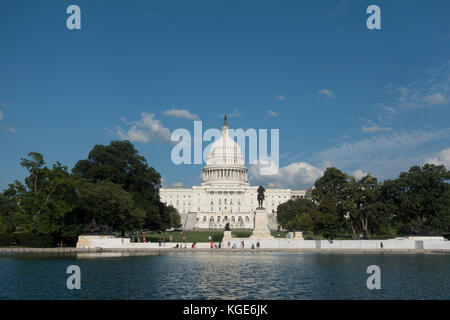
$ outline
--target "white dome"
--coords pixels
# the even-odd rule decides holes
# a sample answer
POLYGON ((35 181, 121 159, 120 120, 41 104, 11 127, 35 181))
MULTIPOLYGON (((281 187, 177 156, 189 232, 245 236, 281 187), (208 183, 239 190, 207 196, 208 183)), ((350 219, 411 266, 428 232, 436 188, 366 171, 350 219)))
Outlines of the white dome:
POLYGON ((245 160, 242 154, 239 146, 234 140, 229 137, 229 131, 228 126, 224 125, 222 128, 222 136, 217 140, 213 144, 211 148, 210 153, 206 159, 206 163, 208 166, 217 165, 244 165, 245 160))
POLYGON ((203 184, 211 185, 215 184, 219 185, 228 184, 248 185, 248 170, 245 166, 245 159, 238 144, 229 135, 229 129, 226 123, 226 115, 222 129, 222 136, 214 142, 210 149, 210 153, 207 157, 206 161, 206 165, 203 169, 203 184))

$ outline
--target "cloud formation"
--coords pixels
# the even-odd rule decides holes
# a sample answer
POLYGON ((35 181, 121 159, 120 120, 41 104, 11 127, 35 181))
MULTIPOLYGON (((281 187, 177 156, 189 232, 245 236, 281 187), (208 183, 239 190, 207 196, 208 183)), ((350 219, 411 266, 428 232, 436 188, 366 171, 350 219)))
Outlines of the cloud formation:
POLYGON ((443 150, 435 157, 427 158, 425 161, 425 163, 433 164, 438 165, 444 165, 448 171, 449 169, 450 171, 450 148, 448 148, 443 150))
POLYGON ((128 140, 132 142, 137 142, 146 143, 157 140, 166 143, 170 143, 171 139, 171 133, 169 129, 165 127, 161 121, 155 118, 155 114, 150 114, 143 112, 139 121, 127 122, 125 118, 120 119, 125 122, 130 128, 125 132, 120 128, 116 131, 122 140, 128 140))
POLYGON ((376 176, 381 178, 396 175, 401 171, 406 169, 410 166, 422 162, 425 157, 420 147, 426 143, 437 141, 441 139, 448 139, 450 136, 450 128, 430 131, 418 130, 409 132, 405 131, 398 133, 394 132, 377 135, 362 139, 354 142, 344 141, 337 146, 322 150, 313 155, 309 160, 315 163, 322 164, 323 167, 328 166, 335 166, 342 170, 355 170, 355 168, 364 168, 364 170, 368 170, 376 176))
MULTIPOLYGON (((17 129, 14 128, 6 124, 1 123, 0 125, 0 129, 1 131, 5 131, 11 133, 16 133, 18 132, 17 129)), ((4 118, 3 110, 0 110, 0 120, 1 122, 4 118)), ((5 106, 7 105, 3 103, 0 103, 0 105, 5 106)))
POLYGON ((277 115, 279 114, 271 110, 267 110, 267 114, 268 112, 269 116, 275 117, 279 116, 277 115))
POLYGON ((358 169, 359 170, 355 170, 352 174, 352 176, 353 176, 358 180, 359 180, 364 177, 368 175, 368 173, 358 169))
POLYGON ((336 98, 333 92, 329 89, 322 89, 318 91, 317 94, 322 95, 324 95, 331 99, 335 99, 336 98))
POLYGON ((439 91, 438 93, 430 94, 425 95, 423 99, 424 102, 431 105, 437 105, 444 104, 447 102, 447 98, 443 96, 439 91))
POLYGON ((276 186, 284 188, 303 189, 311 187, 320 176, 324 175, 322 170, 304 162, 293 162, 286 166, 280 167, 277 173, 273 175, 261 175, 261 165, 259 164, 250 166, 249 173, 250 177, 255 183, 260 184, 275 183, 276 186))
POLYGON ((374 125, 375 126, 366 127, 364 126, 361 128, 364 133, 368 133, 385 132, 390 131, 393 129, 389 127, 384 128, 374 125))
POLYGON ((179 118, 184 118, 190 120, 199 120, 199 117, 195 114, 192 113, 185 109, 170 109, 163 112, 165 115, 174 117, 179 118))

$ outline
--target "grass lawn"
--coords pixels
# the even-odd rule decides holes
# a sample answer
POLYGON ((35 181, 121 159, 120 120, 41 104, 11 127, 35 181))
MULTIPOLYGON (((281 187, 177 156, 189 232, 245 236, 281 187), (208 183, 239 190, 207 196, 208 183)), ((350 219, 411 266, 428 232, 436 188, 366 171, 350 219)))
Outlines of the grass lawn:
POLYGON ((280 231, 272 231, 271 234, 273 237, 278 238, 285 238, 287 233, 288 232, 280 231))

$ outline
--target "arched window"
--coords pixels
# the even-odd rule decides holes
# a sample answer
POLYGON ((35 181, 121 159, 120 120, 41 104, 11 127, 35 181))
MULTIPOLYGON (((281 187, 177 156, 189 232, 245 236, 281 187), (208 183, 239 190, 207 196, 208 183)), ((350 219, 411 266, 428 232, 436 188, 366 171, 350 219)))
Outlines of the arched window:
POLYGON ((224 221, 228 221, 228 217, 226 216, 224 216, 224 221))
POLYGON ((217 218, 217 222, 220 222, 221 221, 221 217, 219 215, 217 218))
POLYGON ((250 221, 249 217, 247 215, 245 218, 245 221, 248 221, 246 222, 250 221))
POLYGON ((232 223, 233 222, 235 222, 235 217, 233 215, 231 218, 232 223))
POLYGON ((214 217, 210 217, 210 222, 214 222, 214 217))
POLYGON ((239 222, 242 222, 243 220, 241 216, 239 216, 238 219, 239 222))
POLYGON ((207 217, 205 215, 203 218, 203 222, 206 222, 207 221, 207 217))

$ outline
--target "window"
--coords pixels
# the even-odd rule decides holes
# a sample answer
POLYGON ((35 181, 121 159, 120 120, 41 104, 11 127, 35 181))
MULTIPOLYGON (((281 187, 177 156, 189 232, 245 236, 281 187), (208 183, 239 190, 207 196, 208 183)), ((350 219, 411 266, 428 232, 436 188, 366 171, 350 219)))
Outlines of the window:
POLYGON ((205 215, 203 218, 203 222, 206 222, 207 221, 207 217, 205 215))

